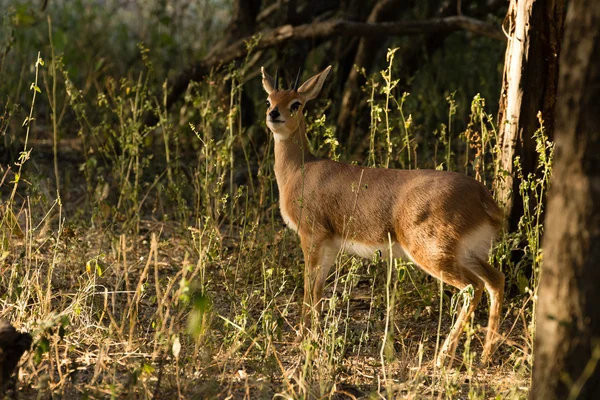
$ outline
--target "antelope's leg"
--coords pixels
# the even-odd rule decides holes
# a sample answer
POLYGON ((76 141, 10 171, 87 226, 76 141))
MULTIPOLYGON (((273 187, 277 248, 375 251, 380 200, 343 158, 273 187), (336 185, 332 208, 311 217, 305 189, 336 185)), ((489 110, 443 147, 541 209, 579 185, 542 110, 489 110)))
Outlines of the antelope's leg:
POLYGON ((314 327, 312 323, 313 317, 318 318, 322 309, 322 296, 325 284, 331 267, 334 263, 337 252, 329 240, 321 238, 318 239, 313 236, 305 236, 301 234, 301 242, 305 260, 304 281, 304 292, 302 312, 303 318, 302 334, 306 333, 309 326, 314 327))
POLYGON ((480 276, 484 283, 490 299, 490 308, 486 338, 482 358, 483 363, 489 362, 491 356, 495 350, 499 339, 499 331, 500 319, 502 311, 502 304, 504 296, 504 289, 505 277, 503 273, 489 264, 485 261, 480 261, 483 272, 480 276))

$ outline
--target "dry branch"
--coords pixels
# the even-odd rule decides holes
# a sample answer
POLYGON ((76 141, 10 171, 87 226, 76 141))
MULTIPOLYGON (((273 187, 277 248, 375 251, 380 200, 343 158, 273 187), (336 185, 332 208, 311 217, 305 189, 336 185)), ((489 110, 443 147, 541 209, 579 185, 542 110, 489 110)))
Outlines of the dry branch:
MULTIPOLYGON (((285 25, 260 33, 260 39, 253 50, 260 50, 281 45, 285 43, 296 41, 331 38, 342 36, 358 36, 365 37, 410 35, 462 30, 504 41, 506 41, 506 37, 498 26, 476 19, 464 16, 454 16, 418 21, 391 22, 379 23, 358 22, 335 19, 295 26, 285 25)), ((191 67, 186 69, 176 77, 171 86, 171 91, 167 99, 167 106, 170 107, 181 95, 186 89, 190 82, 199 80, 213 69, 229 63, 235 60, 245 57, 247 53, 247 43, 251 41, 253 37, 245 37, 224 48, 220 51, 211 51, 210 55, 191 67)), ((145 120, 148 125, 155 122, 153 117, 145 120)))

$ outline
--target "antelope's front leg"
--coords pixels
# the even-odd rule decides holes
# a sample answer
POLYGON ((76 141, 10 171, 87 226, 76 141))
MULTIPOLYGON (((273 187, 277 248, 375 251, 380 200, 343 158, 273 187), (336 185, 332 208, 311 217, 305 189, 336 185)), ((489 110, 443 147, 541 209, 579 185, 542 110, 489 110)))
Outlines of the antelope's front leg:
POLYGON ((328 240, 321 238, 316 241, 314 237, 301 235, 301 242, 305 260, 304 281, 304 294, 302 312, 302 323, 301 332, 302 336, 306 335, 309 327, 316 327, 313 323, 319 318, 322 307, 322 297, 324 288, 330 269, 334 262, 336 253, 328 244, 328 240))

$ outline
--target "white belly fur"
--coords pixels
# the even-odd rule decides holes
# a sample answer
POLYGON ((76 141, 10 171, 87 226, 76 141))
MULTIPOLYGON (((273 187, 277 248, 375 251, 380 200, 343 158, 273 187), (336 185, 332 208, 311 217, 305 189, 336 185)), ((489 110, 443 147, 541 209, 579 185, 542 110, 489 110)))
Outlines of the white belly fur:
MULTIPOLYGON (((334 242, 336 247, 350 254, 365 258, 371 259, 376 251, 381 252, 381 257, 385 259, 389 258, 390 247, 390 243, 368 244, 355 241, 349 239, 345 240, 340 237, 335 237, 334 242)), ((413 261, 409 253, 397 242, 391 242, 392 258, 401 258, 408 261, 413 261)))
POLYGON ((281 206, 280 205, 281 214, 284 221, 287 226, 291 229, 296 232, 298 231, 298 227, 290 217, 289 214, 286 213, 284 208, 281 206))
POLYGON ((479 265, 479 260, 487 260, 497 231, 488 223, 484 223, 472 231, 468 234, 463 236, 460 240, 457 253, 457 257, 462 265, 479 265))

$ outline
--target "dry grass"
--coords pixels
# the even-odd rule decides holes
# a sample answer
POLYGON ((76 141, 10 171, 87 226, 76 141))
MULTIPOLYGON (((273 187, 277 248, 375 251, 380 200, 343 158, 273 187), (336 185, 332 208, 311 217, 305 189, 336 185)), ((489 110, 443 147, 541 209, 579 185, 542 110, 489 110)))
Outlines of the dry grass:
MULTIPOLYGON (((386 262, 365 263, 342 256, 327 290, 330 307, 317 331, 301 343, 295 342, 302 287, 302 259, 296 237, 278 220, 273 224, 260 222, 245 230, 226 225, 209 224, 189 227, 152 220, 141 220, 139 234, 125 233, 113 227, 96 228, 64 217, 67 213, 56 204, 42 221, 33 221, 31 205, 25 208, 17 217, 24 235, 8 234, 2 261, 0 314, 34 335, 34 351, 24 360, 20 378, 22 397, 159 398, 297 398, 376 398, 378 393, 387 398, 525 398, 528 385, 528 373, 516 344, 524 346, 518 299, 506 306, 502 327, 513 345, 502 345, 491 367, 477 365, 484 333, 477 325, 486 318, 482 306, 466 341, 459 352, 464 359, 451 369, 436 370, 432 362, 436 346, 440 300, 438 283, 410 266, 402 266, 403 278, 394 285, 395 305, 392 311, 393 327, 382 364, 381 354, 386 311, 385 286, 386 262)), ((442 292, 441 335, 449 331, 448 292, 442 292)))

